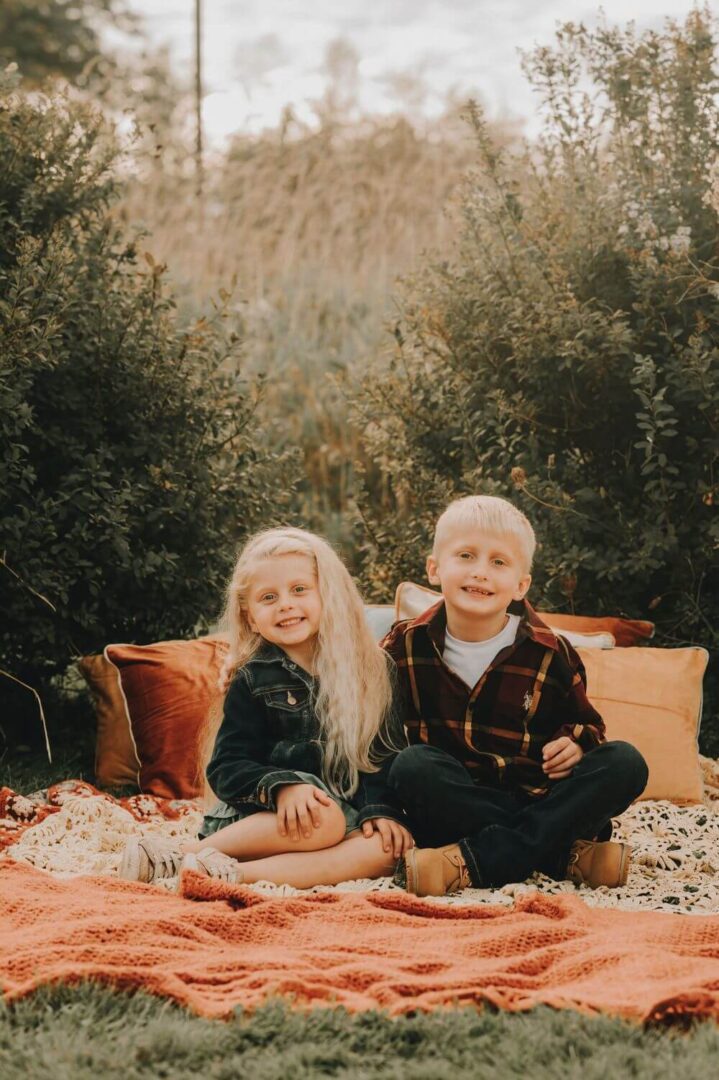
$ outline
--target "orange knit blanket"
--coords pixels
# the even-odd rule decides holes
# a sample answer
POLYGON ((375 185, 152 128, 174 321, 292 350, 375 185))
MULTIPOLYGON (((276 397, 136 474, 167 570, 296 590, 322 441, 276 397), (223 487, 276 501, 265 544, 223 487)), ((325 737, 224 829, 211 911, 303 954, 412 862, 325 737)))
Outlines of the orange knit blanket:
POLYGON ((96 979, 123 988, 138 988, 171 998, 204 1016, 224 1017, 237 1005, 253 1008, 271 995, 292 994, 299 1005, 338 1004, 355 1011, 381 1007, 391 1014, 446 1005, 488 1002, 507 1010, 525 1010, 542 1003, 589 1013, 605 1012, 645 1021, 670 1022, 693 1016, 719 1018, 719 917, 591 909, 574 896, 525 895, 510 909, 497 906, 450 907, 396 893, 317 894, 277 899, 184 872, 181 897, 145 885, 97 877, 79 877, 64 881, 10 858, 0 863, 0 983, 8 1001, 17 999, 48 983, 96 979))

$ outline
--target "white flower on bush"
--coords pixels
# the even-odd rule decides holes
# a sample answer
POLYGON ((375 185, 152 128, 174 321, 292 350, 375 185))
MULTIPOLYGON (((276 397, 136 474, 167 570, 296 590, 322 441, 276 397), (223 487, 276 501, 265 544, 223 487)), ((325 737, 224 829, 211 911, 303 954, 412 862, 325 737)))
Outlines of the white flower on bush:
POLYGON ((678 254, 687 254, 690 248, 691 230, 691 226, 679 226, 676 231, 669 239, 672 251, 678 254))

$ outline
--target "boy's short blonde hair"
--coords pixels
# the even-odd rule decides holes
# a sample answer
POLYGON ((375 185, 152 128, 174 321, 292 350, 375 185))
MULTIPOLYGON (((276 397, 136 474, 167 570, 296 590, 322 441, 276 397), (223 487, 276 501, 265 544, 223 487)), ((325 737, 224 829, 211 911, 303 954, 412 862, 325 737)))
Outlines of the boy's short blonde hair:
POLYGON ((530 573, 536 545, 535 533, 527 517, 516 507, 506 500, 498 497, 485 495, 475 495, 453 500, 438 519, 435 530, 432 555, 436 558, 440 546, 449 534, 464 526, 474 527, 499 534, 511 534, 519 540, 526 560, 526 571, 530 573))

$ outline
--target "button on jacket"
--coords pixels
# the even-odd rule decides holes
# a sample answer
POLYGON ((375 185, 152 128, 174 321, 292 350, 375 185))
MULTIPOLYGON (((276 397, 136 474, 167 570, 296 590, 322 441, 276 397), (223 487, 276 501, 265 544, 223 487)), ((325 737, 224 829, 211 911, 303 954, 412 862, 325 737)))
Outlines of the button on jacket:
MULTIPOLYGON (((297 773, 303 772, 322 777, 322 749, 319 723, 312 706, 318 682, 275 645, 267 643, 236 674, 225 697, 223 718, 207 770, 208 781, 218 798, 231 806, 241 808, 249 803, 275 812, 277 790, 282 784, 307 782, 297 773)), ((396 752, 389 753, 378 738, 373 749, 380 770, 375 773, 360 773, 358 791, 347 799, 359 812, 359 823, 379 816, 404 821, 404 815, 387 785, 387 775, 396 752)), ((396 707, 387 722, 394 744, 399 748, 407 744, 396 707)))
POLYGON ((519 787, 531 795, 543 795, 553 784, 542 771, 542 747, 548 742, 567 734, 587 752, 605 740, 605 724, 586 696, 586 672, 575 649, 545 625, 526 601, 521 601, 522 616, 514 643, 501 650, 472 689, 442 661, 446 630, 446 611, 444 599, 417 618, 396 623, 381 643, 396 663, 404 698, 404 719, 410 743, 427 743, 454 755, 469 771, 476 784, 498 787, 519 787))

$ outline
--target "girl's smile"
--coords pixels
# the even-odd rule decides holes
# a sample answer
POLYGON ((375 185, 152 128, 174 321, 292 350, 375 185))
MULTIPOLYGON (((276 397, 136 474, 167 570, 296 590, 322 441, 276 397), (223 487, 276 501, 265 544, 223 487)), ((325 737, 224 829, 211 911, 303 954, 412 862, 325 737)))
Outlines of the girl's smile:
POLYGON ((311 668, 320 622, 322 607, 313 559, 301 554, 288 554, 267 559, 261 563, 248 594, 247 603, 248 621, 252 630, 267 641, 279 645, 291 658, 305 668, 311 668))

